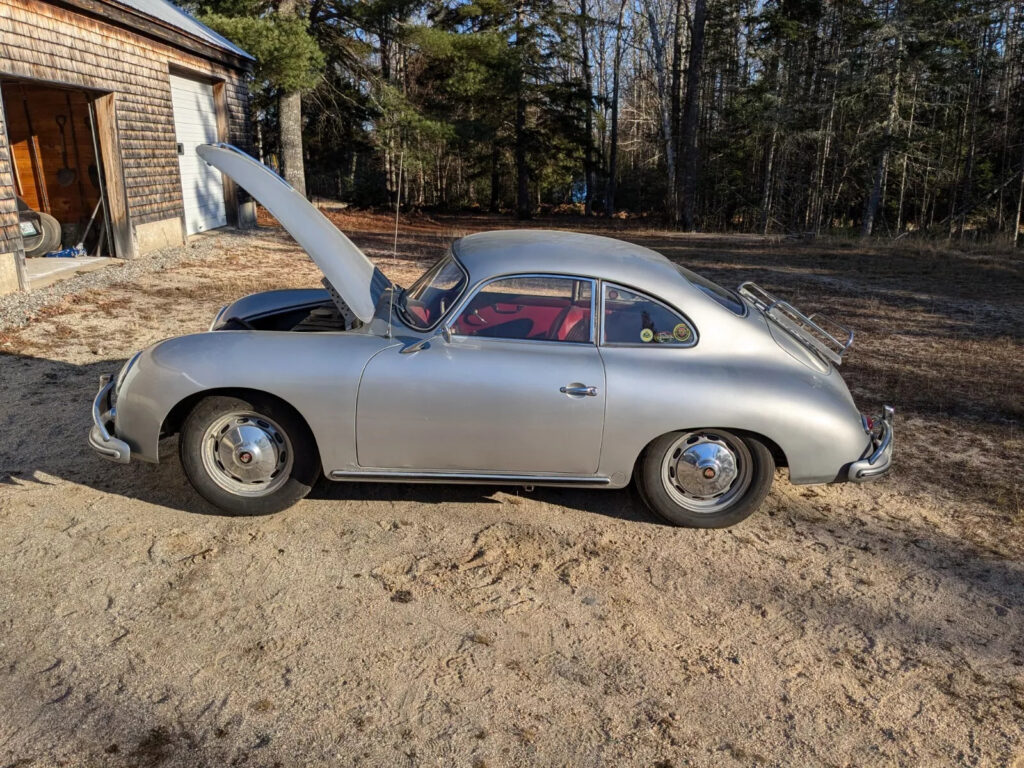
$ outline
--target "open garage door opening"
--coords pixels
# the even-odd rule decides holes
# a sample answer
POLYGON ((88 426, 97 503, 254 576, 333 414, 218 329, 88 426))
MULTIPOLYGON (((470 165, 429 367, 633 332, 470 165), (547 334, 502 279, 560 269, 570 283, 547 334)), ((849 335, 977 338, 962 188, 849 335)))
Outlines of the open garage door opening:
POLYGON ((220 141, 217 106, 213 83, 171 73, 170 82, 178 155, 186 233, 190 235, 224 226, 228 223, 223 176, 219 171, 201 160, 195 151, 197 146, 220 141))
POLYGON ((80 260, 116 255, 110 236, 110 224, 105 196, 100 144, 95 137, 93 104, 96 94, 24 80, 0 79, 0 89, 6 121, 20 229, 25 256, 30 259, 56 255, 80 260))

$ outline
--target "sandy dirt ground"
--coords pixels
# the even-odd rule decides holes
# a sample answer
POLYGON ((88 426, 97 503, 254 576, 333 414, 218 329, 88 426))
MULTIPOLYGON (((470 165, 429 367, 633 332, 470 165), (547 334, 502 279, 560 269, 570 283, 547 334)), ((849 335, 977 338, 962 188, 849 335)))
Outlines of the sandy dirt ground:
MULTIPOLYGON (((318 274, 287 237, 273 229, 198 240, 177 266, 118 285, 70 294, 23 326, 0 332, 0 766, 520 766, 527 765, 1024 766, 1024 542, 1020 491, 1024 294, 1021 261, 998 255, 640 232, 623 233, 730 285, 751 277, 813 309, 827 308, 859 331, 844 374, 865 410, 891 399, 898 407, 896 473, 875 485, 791 487, 782 469, 763 511, 729 531, 670 528, 646 511, 632 492, 320 483, 308 500, 277 516, 240 520, 217 515, 186 484, 172 438, 162 445, 163 464, 106 464, 85 446, 98 374, 115 371, 133 351, 168 336, 205 329, 219 305, 241 294, 270 287, 317 284, 318 274)), ((339 222, 400 282, 408 282, 455 234, 506 223, 480 219, 418 220, 405 226, 398 258, 391 257, 387 217, 339 215, 339 222)))

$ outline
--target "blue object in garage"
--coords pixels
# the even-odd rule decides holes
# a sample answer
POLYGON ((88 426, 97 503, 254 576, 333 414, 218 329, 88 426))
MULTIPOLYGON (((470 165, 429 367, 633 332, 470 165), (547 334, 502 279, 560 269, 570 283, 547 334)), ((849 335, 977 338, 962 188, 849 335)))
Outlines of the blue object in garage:
POLYGON ((86 255, 85 250, 76 246, 66 248, 59 251, 48 253, 44 255, 49 258, 73 258, 86 255))

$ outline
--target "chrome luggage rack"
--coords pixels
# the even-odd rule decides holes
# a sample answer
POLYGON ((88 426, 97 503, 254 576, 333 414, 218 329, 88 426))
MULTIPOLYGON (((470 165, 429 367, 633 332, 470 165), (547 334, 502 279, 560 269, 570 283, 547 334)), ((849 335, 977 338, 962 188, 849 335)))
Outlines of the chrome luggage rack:
POLYGON ((837 322, 817 313, 807 316, 787 302, 776 297, 755 283, 749 281, 741 284, 737 291, 761 311, 807 347, 826 358, 836 365, 840 365, 844 354, 853 344, 854 332, 837 322))

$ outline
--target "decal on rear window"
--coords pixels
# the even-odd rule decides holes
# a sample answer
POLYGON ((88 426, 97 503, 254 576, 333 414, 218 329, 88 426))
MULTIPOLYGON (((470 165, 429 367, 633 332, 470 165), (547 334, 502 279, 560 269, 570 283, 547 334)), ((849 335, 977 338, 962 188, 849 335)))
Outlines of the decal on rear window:
POLYGON ((681 315, 661 302, 646 295, 615 285, 605 284, 603 299, 603 342, 608 345, 621 345, 653 344, 669 346, 692 346, 696 340, 694 329, 681 315))

